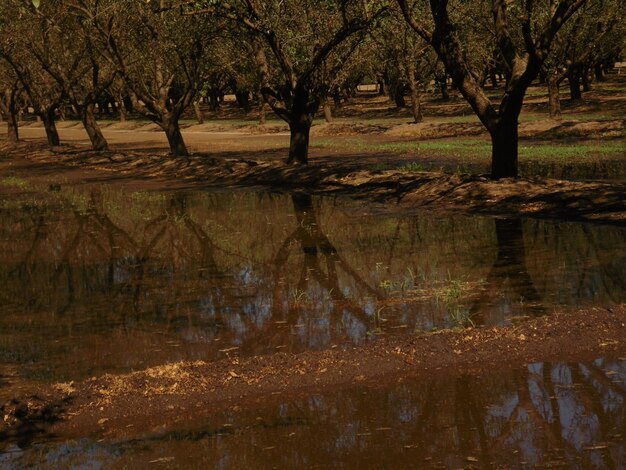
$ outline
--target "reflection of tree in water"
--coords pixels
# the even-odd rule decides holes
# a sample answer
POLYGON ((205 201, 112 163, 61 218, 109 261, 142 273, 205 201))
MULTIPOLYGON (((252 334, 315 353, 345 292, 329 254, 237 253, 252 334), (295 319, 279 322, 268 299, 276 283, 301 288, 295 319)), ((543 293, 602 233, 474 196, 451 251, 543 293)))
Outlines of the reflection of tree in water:
POLYGON ((418 382, 408 380, 389 386, 356 386, 322 394, 316 393, 274 406, 256 408, 251 411, 229 411, 211 420, 215 426, 155 433, 144 440, 118 443, 124 450, 123 462, 127 466, 145 461, 146 452, 182 456, 190 461, 227 462, 228 468, 388 468, 597 468, 620 469, 626 465, 624 435, 626 428, 626 365, 625 361, 597 360, 590 364, 537 363, 520 370, 497 372, 481 377, 436 378, 418 382), (231 423, 226 431, 221 424, 225 422, 231 423))
POLYGON ((9 327, 19 328, 18 324, 28 321, 35 325, 29 332, 48 339, 32 343, 32 350, 50 347, 56 337, 70 338, 65 332, 76 332, 72 348, 78 351, 81 340, 88 341, 89 336, 122 331, 128 334, 145 333, 158 340, 153 349, 168 338, 157 339, 164 333, 193 345, 195 351, 218 350, 236 346, 248 354, 260 353, 277 346, 307 347, 312 344, 325 345, 339 335, 343 338, 350 321, 359 322, 365 335, 369 317, 357 301, 346 294, 340 279, 348 279, 359 287, 359 294, 374 297, 376 293, 339 254, 317 223, 317 217, 310 198, 296 195, 292 199, 297 228, 276 248, 255 238, 250 246, 239 246, 238 237, 226 211, 221 215, 221 200, 212 201, 210 195, 202 199, 204 205, 216 205, 208 209, 211 217, 198 220, 190 214, 190 207, 198 208, 197 201, 189 202, 189 194, 181 193, 168 196, 146 196, 158 201, 145 213, 136 201, 111 201, 106 193, 93 192, 83 201, 81 210, 75 208, 68 212, 34 211, 17 231, 30 235, 15 250, 15 257, 3 264, 11 269, 0 274, 6 279, 2 295, 8 298, 18 316, 9 327), (297 325, 317 315, 319 305, 294 305, 294 292, 306 292, 308 296, 327 297, 329 310, 323 312, 326 320, 317 324, 318 329, 312 333, 297 325), (292 284, 290 278, 299 268, 297 279, 292 284), (292 252, 295 245, 301 249, 301 256, 292 252))
POLYGON ((484 282, 484 289, 474 301, 470 310, 471 316, 474 322, 481 325, 488 323, 493 311, 502 305, 503 301, 510 304, 506 306, 507 310, 513 309, 510 303, 514 302, 523 307, 523 313, 536 315, 544 312, 542 300, 535 287, 526 263, 526 251, 523 234, 522 219, 495 219, 495 227, 497 246, 497 253, 496 258, 484 282))
MULTIPOLYGON (((4 317, 5 332, 15 331, 5 354, 36 362, 39 356, 51 358, 68 350, 83 351, 93 339, 115 332, 138 334, 147 339, 142 345, 133 346, 133 338, 123 345, 129 356, 145 358, 169 340, 166 335, 192 331, 214 334, 219 328, 214 319, 206 319, 196 314, 199 294, 210 296, 215 285, 203 278, 221 279, 220 294, 212 297, 224 299, 230 281, 217 267, 214 254, 219 251, 204 230, 187 215, 187 195, 178 194, 161 203, 161 197, 156 197, 161 208, 136 214, 137 206, 124 199, 125 207, 105 198, 98 192, 92 192, 79 208, 60 213, 44 208, 34 212, 29 221, 18 211, 19 225, 16 230, 33 235, 15 245, 15 252, 2 265, 8 269, 2 275, 4 279, 2 295, 6 300, 14 317, 4 317), (30 325, 26 332, 20 326, 25 322, 30 325), (117 223, 110 213, 117 214, 117 223)), ((107 354, 120 354, 113 350, 105 350, 107 354)), ((96 362, 108 360, 99 357, 96 362)))
POLYGON ((464 376, 452 379, 415 382, 411 381, 382 390, 359 387, 353 390, 317 395, 280 406, 280 411, 256 412, 252 418, 261 415, 266 423, 279 419, 311 423, 304 429, 293 428, 298 434, 296 438, 281 440, 280 460, 257 461, 261 456, 253 450, 273 443, 277 434, 252 433, 225 441, 218 452, 231 458, 242 468, 251 463, 290 467, 300 464, 325 466, 332 460, 335 466, 351 466, 366 462, 368 467, 383 467, 391 462, 398 468, 426 467, 431 468, 532 468, 539 466, 578 468, 624 468, 624 431, 626 427, 626 362, 599 360, 591 364, 537 363, 513 372, 500 372, 477 378, 464 376))
MULTIPOLYGON (((276 317, 292 325, 301 320, 310 296, 318 298, 326 294, 332 302, 329 308, 330 321, 328 335, 335 336, 334 326, 338 322, 347 323, 341 314, 348 314, 354 319, 359 321, 366 328, 374 317, 366 312, 360 302, 364 298, 376 299, 381 296, 380 292, 370 286, 341 256, 320 226, 310 195, 294 193, 291 197, 296 218, 297 227, 283 242, 274 258, 274 284, 273 303, 276 317), (292 245, 298 245, 302 252, 302 260, 295 286, 285 280, 289 275, 286 268, 292 245), (359 292, 351 292, 351 296, 346 295, 340 279, 341 275, 352 280, 359 292), (291 296, 291 305, 285 305, 283 298, 291 296), (290 293, 284 290, 290 288, 290 293)), ((323 315, 327 312, 309 310, 310 315, 323 315)))

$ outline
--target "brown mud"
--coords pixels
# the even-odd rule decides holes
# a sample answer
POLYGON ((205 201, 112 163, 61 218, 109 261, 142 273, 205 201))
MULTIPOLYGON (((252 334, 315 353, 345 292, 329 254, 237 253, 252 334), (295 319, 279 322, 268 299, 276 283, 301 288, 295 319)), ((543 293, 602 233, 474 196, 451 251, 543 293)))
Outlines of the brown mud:
POLYGON ((0 433, 3 438, 18 438, 24 430, 50 433, 54 435, 68 437, 100 436, 113 439, 144 435, 166 425, 170 430, 224 411, 238 411, 292 399, 321 390, 338 389, 359 383, 375 388, 410 378, 484 374, 495 369, 507 370, 533 362, 566 361, 584 362, 602 356, 617 357, 626 353, 626 304, 608 309, 587 309, 567 314, 555 314, 507 327, 462 329, 385 338, 361 347, 338 345, 324 351, 310 351, 299 354, 278 353, 241 359, 225 352, 226 358, 215 362, 172 363, 126 374, 95 377, 79 383, 59 384, 47 390, 38 389, 21 400, 14 400, 2 406, 4 418, 0 433))

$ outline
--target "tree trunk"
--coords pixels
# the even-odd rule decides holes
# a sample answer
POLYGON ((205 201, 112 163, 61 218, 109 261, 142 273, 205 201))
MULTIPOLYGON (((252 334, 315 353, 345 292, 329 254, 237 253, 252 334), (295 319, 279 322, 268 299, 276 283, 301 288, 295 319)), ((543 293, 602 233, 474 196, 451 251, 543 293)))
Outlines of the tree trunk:
POLYGON ((551 119, 556 120, 561 120, 561 111, 559 91, 559 85, 558 80, 554 77, 549 77, 547 81, 549 96, 549 114, 551 119))
POLYGON ((392 91, 392 97, 395 104, 397 108, 405 108, 406 104, 404 96, 404 86, 400 83, 396 83, 398 84, 394 84, 392 91))
POLYGON ((327 123, 331 123, 333 121, 333 117, 331 107, 327 99, 324 102, 323 111, 325 120, 327 123))
POLYGON ((604 71, 602 65, 599 64, 594 67, 595 77, 596 81, 601 82, 605 81, 606 79, 604 75, 604 71))
POLYGON ((580 77, 578 71, 574 70, 568 73, 568 80, 570 92, 570 99, 574 101, 582 99, 582 95, 580 87, 580 77))
POLYGON ((84 104, 81 111, 82 122, 91 142, 93 150, 98 151, 103 151, 108 150, 108 143, 103 135, 94 115, 94 103, 84 104))
POLYGON ((412 55, 408 56, 409 61, 405 63, 405 71, 407 78, 407 82, 411 99, 411 110, 415 123, 423 122, 423 118, 419 90, 417 76, 417 64, 413 53, 412 55))
POLYGON ((251 111, 250 110, 250 93, 247 91, 238 91, 235 93, 236 101, 237 103, 240 108, 247 112, 251 111))
POLYGON ((199 125, 204 123, 204 118, 200 105, 199 100, 198 102, 197 100, 193 102, 193 108, 199 125))
POLYGON ((496 179, 514 177, 518 177, 518 126, 517 119, 501 119, 490 131, 492 143, 492 156, 491 175, 492 179, 496 179))
POLYGON ((219 103, 219 91, 214 89, 213 88, 210 92, 209 97, 209 104, 211 112, 215 112, 219 111, 220 104, 219 103))
POLYGON ((498 86, 498 81, 496 72, 495 68, 491 67, 489 70, 489 76, 492 86, 492 88, 496 89, 498 86))
POLYGON ((290 123, 290 144, 289 155, 287 161, 288 164, 308 164, 308 158, 310 130, 312 120, 310 116, 303 115, 290 123))
POLYGON ((55 110, 51 109, 41 114, 40 117, 43 121, 47 139, 48 144, 53 147, 60 145, 60 140, 58 132, 56 127, 55 120, 55 110))
POLYGON ((378 94, 379 96, 383 96, 386 94, 385 87, 385 81, 381 79, 382 80, 378 80, 378 94))
POLYGON ((7 128, 7 141, 13 143, 19 142, 19 115, 16 104, 16 88, 7 88, 5 91, 4 101, 1 105, 2 111, 6 114, 7 128))
POLYGON ((189 156, 189 153, 187 149, 181 132, 178 119, 174 117, 165 118, 161 124, 160 124, 166 134, 170 148, 170 151, 173 156, 189 156))
POLYGON ((127 116, 127 109, 126 104, 124 99, 121 95, 118 100, 118 111, 119 121, 122 123, 126 122, 127 116))
POLYGON ((265 104, 265 100, 262 93, 260 92, 258 93, 259 111, 259 125, 265 125, 267 121, 267 117, 265 104))
POLYGON ((7 115, 7 138, 8 142, 15 143, 19 141, 19 131, 16 113, 7 115))
POLYGON ((444 77, 444 78, 439 80, 440 92, 442 101, 448 101, 450 98, 448 91, 447 80, 445 76, 444 77))
POLYGON ((342 106, 342 104, 341 97, 342 99, 340 88, 336 87, 332 94, 334 105, 335 110, 339 110, 342 106))
POLYGON ((423 117, 420 96, 418 91, 416 87, 415 89, 411 90, 411 108, 413 117, 415 123, 419 123, 423 121, 423 117))
POLYGON ((581 76, 583 91, 586 92, 591 91, 591 82, 590 77, 589 70, 585 69, 583 69, 581 76))

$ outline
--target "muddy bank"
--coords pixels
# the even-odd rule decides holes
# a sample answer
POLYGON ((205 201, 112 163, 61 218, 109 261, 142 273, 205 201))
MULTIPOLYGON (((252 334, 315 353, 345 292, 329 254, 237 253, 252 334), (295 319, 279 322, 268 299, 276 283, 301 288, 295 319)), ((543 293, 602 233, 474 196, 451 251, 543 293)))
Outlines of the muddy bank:
POLYGON ((626 183, 577 182, 535 178, 506 179, 492 182, 487 176, 393 170, 369 170, 341 163, 341 159, 318 161, 304 167, 286 166, 275 153, 265 157, 245 159, 201 154, 195 154, 188 158, 175 158, 162 154, 135 152, 91 152, 75 146, 64 146, 51 150, 38 143, 23 143, 15 147, 1 145, 0 154, 7 159, 27 159, 36 164, 52 164, 85 169, 116 176, 169 180, 173 186, 264 187, 277 190, 295 190, 324 195, 343 194, 359 198, 398 203, 407 208, 425 208, 444 211, 460 211, 507 216, 526 216, 567 220, 590 221, 626 225, 626 183))
POLYGON ((263 404, 281 402, 318 391, 352 386, 355 382, 376 388, 410 377, 480 375, 496 369, 506 370, 534 362, 567 361, 585 361, 602 356, 617 357, 626 353, 626 304, 609 309, 590 309, 538 318, 514 326, 484 329, 473 328, 385 338, 361 347, 338 345, 323 351, 310 351, 295 355, 280 353, 242 359, 225 350, 223 360, 211 362, 172 363, 127 374, 97 376, 80 383, 59 384, 52 388, 2 406, 4 420, 0 434, 5 438, 19 438, 21 429, 45 431, 62 436, 104 435, 108 438, 117 438, 146 433, 166 424, 172 428, 226 410, 253 409, 263 404))

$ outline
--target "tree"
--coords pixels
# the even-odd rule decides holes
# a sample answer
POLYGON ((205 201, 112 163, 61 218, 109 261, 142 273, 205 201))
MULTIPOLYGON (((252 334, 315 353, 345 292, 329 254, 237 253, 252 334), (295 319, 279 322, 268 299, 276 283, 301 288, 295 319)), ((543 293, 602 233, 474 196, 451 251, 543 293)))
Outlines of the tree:
POLYGON ((536 0, 517 0, 509 2, 505 0, 486 0, 478 4, 476 17, 467 17, 469 5, 464 2, 452 0, 430 0, 427 7, 424 1, 396 0, 405 19, 415 32, 433 47, 443 63, 454 84, 465 98, 490 134, 492 143, 491 177, 495 179, 518 176, 518 120, 526 91, 538 74, 549 53, 556 36, 564 24, 571 19, 587 0, 553 0, 547 10, 543 3, 536 0), (476 41, 468 41, 464 34, 471 33, 475 19, 480 20, 491 16, 492 36, 486 38, 500 54, 507 68, 507 82, 499 105, 495 105, 487 95, 480 77, 484 70, 476 69, 473 65, 474 56, 471 49, 476 41), (422 19, 428 9, 433 20, 429 22, 422 19))
POLYGON ((203 2, 207 8, 191 8, 188 14, 217 14, 227 18, 261 38, 266 47, 256 47, 256 61, 261 77, 263 98, 280 118, 289 124, 290 132, 290 147, 287 163, 304 164, 308 163, 309 135, 313 119, 328 92, 330 79, 337 73, 362 40, 366 31, 386 10, 375 1, 359 0, 344 0, 333 2, 318 0, 303 2, 299 0, 275 0, 269 1, 237 0, 231 3, 203 2))
POLYGON ((596 79, 603 80, 603 68, 606 63, 614 63, 616 58, 624 47, 626 31, 626 18, 620 1, 612 0, 606 0, 601 2, 597 1, 588 3, 582 7, 580 14, 563 28, 556 39, 551 52, 543 65, 542 72, 547 82, 549 94, 549 108, 550 116, 554 119, 560 119, 560 109, 559 86, 567 78, 570 91, 570 97, 573 101, 582 99, 581 85, 589 87, 591 71, 595 72, 596 79))
POLYGON ((31 57, 27 60, 35 61, 61 89, 64 97, 78 113, 91 142, 94 150, 108 150, 108 144, 99 127, 94 114, 95 107, 115 78, 115 70, 110 67, 106 67, 92 38, 92 31, 87 17, 80 9, 68 2, 46 2, 38 8, 25 8, 29 13, 23 21, 23 35, 29 39, 26 53, 31 57))
POLYGON ((415 124, 423 120, 421 101, 421 89, 424 83, 428 83, 434 75, 436 60, 434 60, 435 55, 430 48, 406 23, 399 12, 394 11, 372 35, 376 38, 378 45, 376 49, 378 66, 380 67, 380 75, 384 77, 389 91, 390 97, 399 109, 406 106, 404 94, 408 91, 410 96, 411 110, 415 124))
POLYGON ((9 67, 4 66, 0 71, 0 111, 5 118, 7 123, 7 138, 8 142, 15 143, 19 141, 18 110, 18 103, 22 89, 20 81, 9 67))
POLYGON ((209 16, 184 16, 176 9, 171 8, 169 1, 154 2, 81 0, 74 0, 93 26, 98 38, 100 48, 111 66, 115 68, 123 80, 133 104, 133 108, 163 129, 167 137, 171 153, 176 156, 187 156, 188 152, 180 129, 179 120, 183 113, 192 103, 213 64, 211 57, 216 40, 219 36, 221 25, 209 16))
POLYGON ((43 69, 38 61, 30 54, 29 33, 33 30, 46 31, 49 26, 44 18, 38 18, 38 22, 32 23, 33 6, 30 1, 14 0, 9 0, 0 3, 0 57, 10 67, 23 88, 25 94, 36 115, 43 121, 48 143, 52 146, 59 146, 60 140, 55 122, 57 112, 65 97, 64 91, 52 77, 43 69))

